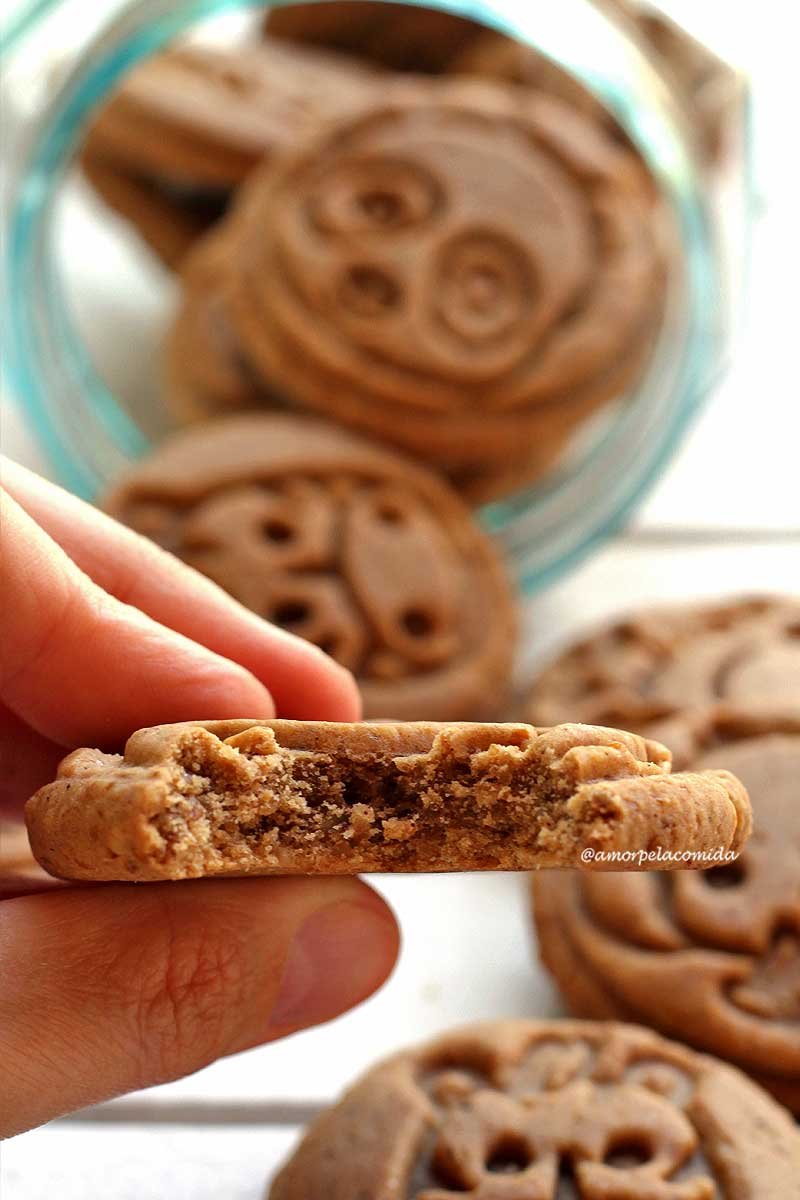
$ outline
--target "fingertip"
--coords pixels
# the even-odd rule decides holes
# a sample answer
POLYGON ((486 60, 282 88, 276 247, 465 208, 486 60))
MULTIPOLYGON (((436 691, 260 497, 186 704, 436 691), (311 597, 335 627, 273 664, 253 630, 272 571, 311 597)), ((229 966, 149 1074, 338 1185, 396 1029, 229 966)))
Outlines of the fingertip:
POLYGON ((266 720, 275 718, 276 706, 271 692, 252 672, 234 662, 227 662, 216 681, 206 681, 202 689, 203 702, 200 709, 187 715, 185 719, 235 719, 244 717, 266 720))
MULTIPOLYGON (((316 693, 313 697, 314 717, 306 716, 306 719, 351 722, 362 720, 362 702, 358 685, 352 673, 316 647, 312 647, 319 659, 319 675, 316 693)), ((308 714, 308 705, 303 709, 308 714)))

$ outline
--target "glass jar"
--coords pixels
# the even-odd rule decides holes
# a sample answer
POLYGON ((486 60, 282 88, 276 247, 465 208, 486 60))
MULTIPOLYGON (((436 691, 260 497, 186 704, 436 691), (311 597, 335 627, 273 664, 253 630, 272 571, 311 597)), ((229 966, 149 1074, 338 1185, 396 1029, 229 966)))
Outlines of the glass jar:
MULTIPOLYGON (((15 106, 15 173, 7 206, 6 262, 7 366, 10 382, 61 482, 90 499, 166 431, 155 370, 160 336, 175 300, 176 281, 119 237, 119 222, 102 214, 74 165, 74 156, 92 112, 131 66, 188 30, 202 27, 204 36, 228 38, 261 7, 246 0, 137 0, 118 9, 111 19, 78 0, 41 0, 17 7, 6 31, 9 62, 4 85, 15 106)), ((686 115, 669 83, 635 41, 588 0, 563 0, 557 5, 531 5, 518 0, 427 0, 426 6, 466 16, 527 43, 582 83, 612 114, 645 163, 661 196, 670 228, 665 310, 655 348, 638 386, 584 429, 555 468, 536 484, 482 507, 479 517, 507 551, 522 587, 531 591, 552 579, 623 524, 675 450, 692 416, 723 367, 732 332, 748 200, 745 88, 741 87, 724 166, 712 179, 698 155, 686 115)))

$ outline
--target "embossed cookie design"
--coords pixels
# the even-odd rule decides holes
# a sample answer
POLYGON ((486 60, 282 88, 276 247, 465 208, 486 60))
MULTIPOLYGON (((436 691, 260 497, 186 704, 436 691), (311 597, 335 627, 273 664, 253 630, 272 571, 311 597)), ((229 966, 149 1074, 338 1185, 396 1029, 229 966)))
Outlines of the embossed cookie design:
POLYGON ((224 212, 232 191, 258 162, 282 151, 337 112, 351 111, 372 96, 374 74, 342 57, 265 40, 264 44, 230 49, 193 45, 168 50, 136 66, 92 119, 80 154, 84 173, 104 200, 132 223, 169 266, 177 266, 193 242, 224 212))
POLYGON ((800 1112, 800 719, 770 723, 758 718, 716 716, 691 728, 691 770, 726 766, 745 782, 753 804, 754 835, 735 863, 647 878, 613 874, 584 878, 575 873, 541 875, 533 883, 535 917, 541 954, 575 1015, 639 1021, 731 1061, 754 1076, 787 1105, 800 1112))
POLYGON ((256 613, 315 643, 357 675, 368 716, 441 720, 480 719, 498 714, 505 700, 515 640, 515 619, 511 585, 493 548, 456 495, 428 471, 395 454, 325 424, 298 416, 239 416, 193 428, 168 441, 139 463, 105 500, 107 510, 203 572, 256 613))
POLYGON ((521 102, 519 93, 497 84, 433 82, 397 90, 367 114, 338 121, 288 159, 252 175, 232 220, 232 254, 225 297, 226 314, 247 362, 273 393, 406 449, 462 478, 554 459, 575 427, 605 402, 621 395, 639 376, 651 348, 664 297, 656 212, 638 160, 594 125, 553 100, 537 96, 521 102))
POLYGON ((800 1173, 800 1135, 786 1112, 737 1070, 634 1026, 558 1021, 508 1021, 457 1030, 428 1045, 399 1054, 374 1068, 314 1123, 269 1190, 269 1200, 302 1200, 321 1195, 333 1200, 433 1200, 644 1200, 762 1200, 766 1197, 795 1197, 800 1173))

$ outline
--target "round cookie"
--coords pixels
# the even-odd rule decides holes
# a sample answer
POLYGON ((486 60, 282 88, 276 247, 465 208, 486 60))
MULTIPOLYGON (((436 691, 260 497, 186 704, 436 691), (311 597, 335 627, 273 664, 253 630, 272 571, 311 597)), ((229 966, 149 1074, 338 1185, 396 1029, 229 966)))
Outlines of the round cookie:
POLYGON ((323 423, 296 416, 263 414, 232 417, 189 429, 166 442, 138 464, 104 501, 107 511, 164 546, 207 575, 255 612, 319 645, 356 674, 368 716, 436 720, 482 719, 503 710, 515 640, 515 616, 511 585, 495 551, 458 497, 438 478, 400 456, 323 423))
POLYGON ((614 136, 619 136, 618 129, 610 113, 590 91, 566 71, 532 47, 500 33, 487 30, 469 42, 450 64, 449 73, 457 75, 472 75, 519 84, 558 98, 574 110, 607 127, 614 136))
POLYGON ((337 121, 292 156, 251 176, 236 212, 225 309, 244 356, 271 391, 429 460, 455 477, 519 469, 541 445, 562 447, 574 429, 602 404, 625 393, 642 372, 661 313, 662 283, 658 220, 639 161, 597 127, 548 97, 522 97, 519 89, 475 82, 402 87, 366 114, 337 121))
POLYGON ((599 724, 611 724, 660 736, 662 730, 679 763, 684 759, 680 744, 686 710, 704 711, 711 705, 722 705, 750 716, 800 716, 800 599, 789 597, 754 596, 714 602, 649 608, 630 614, 570 646, 539 674, 525 704, 526 720, 548 726, 567 719, 599 724))
POLYGON ((684 738, 689 770, 726 767, 744 781, 753 805, 754 834, 734 863, 637 879, 618 873, 582 878, 579 873, 541 873, 533 882, 535 920, 542 960, 555 977, 572 1012, 580 1016, 640 1021, 702 1049, 725 1057, 754 1076, 788 1106, 800 1113, 800 716, 781 721, 718 715, 691 723, 684 738))
POLYGON ((800 1169, 800 1134, 787 1114, 746 1077, 726 1065, 633 1026, 569 1021, 509 1021, 482 1024, 452 1032, 431 1043, 397 1055, 372 1069, 314 1123, 269 1190, 269 1200, 451 1200, 462 1196, 480 1200, 718 1200, 759 1200, 795 1197, 800 1169))

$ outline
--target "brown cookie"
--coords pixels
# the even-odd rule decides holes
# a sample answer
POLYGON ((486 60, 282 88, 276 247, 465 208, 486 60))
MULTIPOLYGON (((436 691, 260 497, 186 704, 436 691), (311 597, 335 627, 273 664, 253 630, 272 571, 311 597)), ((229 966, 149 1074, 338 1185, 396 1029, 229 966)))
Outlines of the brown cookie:
POLYGON ((797 1197, 800 1172, 800 1134, 787 1114, 747 1078, 729 1066, 633 1026, 571 1021, 498 1021, 455 1030, 426 1045, 402 1052, 375 1067, 311 1125, 300 1145, 272 1184, 268 1200, 450 1200, 462 1196, 480 1200, 716 1200, 788 1200, 797 1197))
POLYGON ((541 954, 576 1015, 641 1021, 707 1051, 726 1057, 751 1074, 785 1103, 800 1113, 800 718, 775 723, 710 716, 692 727, 692 770, 727 767, 745 782, 753 805, 754 835, 736 862, 699 871, 632 879, 621 873, 585 878, 575 872, 542 876, 534 880, 535 914, 541 954))
POLYGON ((357 675, 367 716, 435 720, 494 718, 505 706, 516 631, 512 586, 495 551, 457 495, 435 476, 402 457, 324 423, 297 416, 260 414, 232 417, 196 427, 172 437, 135 466, 105 499, 105 509, 210 577, 253 611, 320 646, 357 675))
POLYGON ((265 18, 264 29, 271 36, 346 51, 378 64, 400 70, 436 73, 444 70, 458 52, 482 32, 483 27, 454 13, 412 5, 360 0, 318 0, 314 3, 292 4, 271 9, 265 18))
POLYGON ((341 57, 267 41, 263 45, 226 50, 193 45, 167 51, 135 67, 91 121, 81 153, 85 174, 107 203, 138 227, 151 246, 172 267, 195 238, 225 211, 232 191, 258 162, 282 151, 335 114, 356 109, 372 94, 375 75, 341 57))
POLYGON ((226 307, 242 352, 268 386, 294 402, 403 447, 455 474, 522 467, 541 440, 563 442, 588 413, 626 390, 641 374, 661 311, 660 226, 637 159, 592 125, 549 98, 520 99, 519 89, 472 82, 406 86, 366 115, 337 122, 286 160, 251 176, 235 216, 226 307))
POLYGON ((750 808, 744 788, 726 771, 671 776, 668 751, 661 745, 613 730, 567 725, 544 731, 523 725, 399 723, 351 724, 243 720, 177 724, 139 731, 129 739, 123 757, 83 748, 61 762, 57 781, 40 789, 25 807, 33 854, 50 873, 72 879, 156 880, 215 875, 505 870, 577 865, 584 848, 625 851, 655 842, 673 849, 722 845, 737 852, 749 834, 750 808))
POLYGON ((566 719, 618 725, 641 732, 676 727, 669 742, 682 762, 680 735, 686 710, 696 709, 703 713, 710 705, 721 704, 750 716, 800 716, 800 600, 793 597, 738 597, 713 603, 655 607, 631 614, 570 646, 539 674, 525 706, 526 719, 538 724, 554 724, 566 719))

